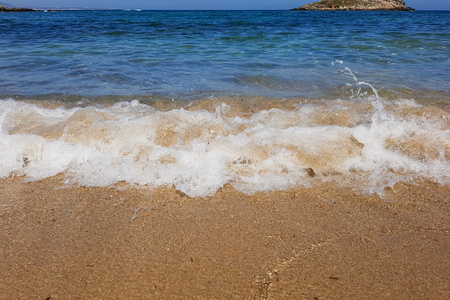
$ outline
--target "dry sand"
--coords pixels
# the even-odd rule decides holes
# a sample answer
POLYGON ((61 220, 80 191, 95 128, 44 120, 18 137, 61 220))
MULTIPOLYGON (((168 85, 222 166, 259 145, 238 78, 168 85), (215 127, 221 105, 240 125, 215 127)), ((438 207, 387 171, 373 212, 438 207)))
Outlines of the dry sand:
POLYGON ((25 184, 21 178, 0 179, 0 299, 7 299, 448 299, 450 292, 449 187, 423 182, 414 185, 399 184, 382 199, 374 195, 363 195, 352 190, 324 184, 313 188, 299 188, 283 192, 260 193, 248 197, 226 186, 213 197, 192 199, 172 189, 151 190, 96 188, 61 188, 61 182, 56 178, 25 184))

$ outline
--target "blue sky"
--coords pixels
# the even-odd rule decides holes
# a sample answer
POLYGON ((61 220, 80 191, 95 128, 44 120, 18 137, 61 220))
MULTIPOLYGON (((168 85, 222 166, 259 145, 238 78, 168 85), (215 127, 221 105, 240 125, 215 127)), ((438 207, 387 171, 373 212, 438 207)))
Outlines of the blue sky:
MULTIPOLYGON (((130 8, 153 9, 288 9, 301 6, 307 3, 315 2, 317 0, 189 0, 98 0, 1 0, 1 1, 21 7, 80 7, 103 8, 130 8)), ((419 10, 425 10, 429 9, 436 10, 450 10, 450 0, 404 0, 407 6, 413 7, 419 10)))

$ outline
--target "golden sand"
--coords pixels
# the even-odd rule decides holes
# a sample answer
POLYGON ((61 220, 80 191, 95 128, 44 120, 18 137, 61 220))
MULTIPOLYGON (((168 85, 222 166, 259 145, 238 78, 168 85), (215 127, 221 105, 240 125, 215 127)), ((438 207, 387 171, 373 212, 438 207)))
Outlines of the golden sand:
POLYGON ((312 188, 298 188, 294 190, 244 195, 227 186, 209 198, 190 198, 172 189, 142 190, 126 188, 61 188, 61 182, 56 178, 25 184, 21 178, 0 179, 0 299, 446 299, 450 293, 449 187, 422 181, 414 185, 398 184, 381 199, 377 196, 360 194, 351 190, 325 184, 312 188))

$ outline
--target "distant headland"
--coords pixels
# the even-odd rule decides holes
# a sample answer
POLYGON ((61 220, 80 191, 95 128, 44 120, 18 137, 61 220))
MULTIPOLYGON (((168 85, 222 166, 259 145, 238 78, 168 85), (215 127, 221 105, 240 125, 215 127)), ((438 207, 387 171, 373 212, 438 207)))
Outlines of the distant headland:
POLYGON ((26 8, 14 7, 7 7, 0 5, 0 12, 29 12, 36 11, 33 9, 26 8))
POLYGON ((416 9, 410 7, 406 7, 405 2, 401 0, 321 0, 316 2, 309 4, 304 5, 300 7, 292 9, 293 10, 321 11, 385 11, 412 11, 416 9))

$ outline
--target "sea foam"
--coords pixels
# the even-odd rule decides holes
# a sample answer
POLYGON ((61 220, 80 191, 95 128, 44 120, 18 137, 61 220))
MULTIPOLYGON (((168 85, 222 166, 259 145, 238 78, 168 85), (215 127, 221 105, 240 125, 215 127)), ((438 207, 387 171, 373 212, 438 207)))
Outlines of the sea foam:
POLYGON ((410 182, 418 178, 448 184, 450 180, 450 128, 448 111, 434 106, 422 106, 411 100, 384 101, 375 94, 364 98, 326 101, 290 101, 288 106, 280 105, 280 100, 271 99, 274 109, 270 105, 243 110, 238 101, 206 100, 200 110, 195 105, 165 110, 140 103, 136 100, 119 102, 111 106, 94 106, 67 108, 6 99, 0 101, 0 177, 24 176, 29 182, 63 174, 67 185, 98 186, 112 186, 121 182, 146 188, 172 186, 191 197, 212 195, 227 183, 236 189, 249 194, 259 191, 281 190, 299 186, 311 186, 328 181, 370 192, 383 193, 384 189, 402 181, 410 182))

